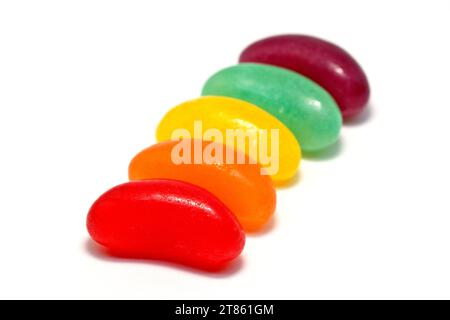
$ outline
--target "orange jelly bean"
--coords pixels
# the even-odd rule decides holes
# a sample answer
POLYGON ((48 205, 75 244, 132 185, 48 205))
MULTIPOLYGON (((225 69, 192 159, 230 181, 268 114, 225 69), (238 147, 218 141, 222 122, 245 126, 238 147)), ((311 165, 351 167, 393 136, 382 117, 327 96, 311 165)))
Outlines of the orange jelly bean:
POLYGON ((166 179, 171 179, 183 181, 199 186, 212 193, 228 207, 235 215, 246 232, 254 232, 262 229, 273 215, 276 204, 276 195, 272 181, 268 175, 263 175, 264 169, 258 164, 250 163, 248 156, 224 145, 208 141, 184 139, 184 143, 190 147, 191 153, 188 158, 183 154, 185 160, 182 164, 173 160, 173 153, 177 151, 180 141, 167 141, 152 146, 142 151, 134 157, 129 166, 129 180, 166 179), (231 163, 226 159, 219 160, 215 158, 214 162, 197 161, 212 148, 221 151, 222 155, 233 154, 235 162, 231 163), (238 157, 245 158, 244 162, 235 161, 238 157))

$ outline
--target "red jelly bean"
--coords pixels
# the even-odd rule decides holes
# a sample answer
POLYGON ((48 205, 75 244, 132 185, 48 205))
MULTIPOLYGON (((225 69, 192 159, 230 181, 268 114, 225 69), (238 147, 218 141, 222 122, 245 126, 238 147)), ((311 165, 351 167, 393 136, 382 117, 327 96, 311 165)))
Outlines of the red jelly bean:
POLYGON ((239 256, 243 249, 245 242, 245 235, 239 223, 230 210, 212 194, 205 190, 189 183, 173 180, 149 180, 143 181, 126 183, 113 188, 105 193, 92 205, 87 218, 87 230, 94 241, 107 248, 110 253, 119 257, 163 260, 205 269, 218 269, 223 267, 229 262, 239 256))
POLYGON ((268 64, 286 68, 297 72, 311 79, 327 90, 333 97, 336 101, 344 118, 350 118, 361 112, 368 101, 370 93, 369 83, 362 69, 354 59, 345 51, 341 48, 329 42, 313 37, 301 35, 281 35, 263 39, 252 44, 243 51, 239 60, 241 62, 248 62, 268 64))

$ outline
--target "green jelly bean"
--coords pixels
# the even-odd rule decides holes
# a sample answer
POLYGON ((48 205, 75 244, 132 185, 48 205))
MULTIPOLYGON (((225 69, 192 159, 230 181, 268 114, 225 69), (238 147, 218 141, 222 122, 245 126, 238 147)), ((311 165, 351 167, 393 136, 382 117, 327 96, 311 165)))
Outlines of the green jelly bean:
POLYGON ((291 130, 299 142, 303 151, 310 152, 322 149, 337 141, 342 124, 342 117, 337 105, 329 93, 309 79, 289 70, 268 65, 249 63, 243 63, 221 70, 208 79, 203 88, 202 95, 216 95, 237 98, 255 104, 275 116, 291 130))

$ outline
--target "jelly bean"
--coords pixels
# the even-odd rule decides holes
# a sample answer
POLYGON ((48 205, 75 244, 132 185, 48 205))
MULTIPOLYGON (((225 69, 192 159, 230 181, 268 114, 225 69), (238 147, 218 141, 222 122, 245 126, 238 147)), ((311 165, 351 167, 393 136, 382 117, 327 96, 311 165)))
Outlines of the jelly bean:
POLYGON ((213 128, 221 132, 220 143, 224 143, 233 148, 237 148, 259 162, 268 172, 277 184, 288 180, 294 176, 298 168, 301 157, 300 148, 293 134, 277 119, 268 113, 254 105, 241 100, 227 97, 216 97, 211 96, 200 98, 183 103, 169 111, 160 122, 157 131, 157 141, 169 140, 175 129, 184 128, 188 130, 191 137, 198 139, 204 138, 202 134, 213 128), (245 144, 238 143, 238 139, 232 136, 230 140, 226 141, 227 129, 230 134, 230 129, 240 129, 248 133, 261 133, 253 135, 249 134, 245 144), (261 147, 261 143, 264 143, 265 147, 261 147), (272 135, 274 129, 276 134, 272 135))
POLYGON ((87 225, 88 231, 93 240, 105 247, 113 255, 130 258, 163 260, 211 270, 224 267, 228 262, 238 257, 243 249, 245 241, 245 235, 239 223, 229 209, 219 200, 209 192, 201 188, 184 182, 171 180, 151 180, 126 183, 113 188, 105 193, 92 205, 87 218, 87 225))
POLYGON ((224 69, 213 75, 206 83, 203 88, 202 95, 220 95, 238 98, 254 104, 264 109, 276 117, 292 131, 301 145, 302 151, 315 151, 333 144, 338 138, 342 122, 342 117, 334 100, 325 90, 310 80, 296 73, 286 69, 262 64, 244 63, 224 69))
POLYGON ((341 48, 329 42, 314 37, 301 35, 281 35, 263 39, 252 44, 243 51, 239 60, 241 62, 247 62, 262 63, 286 68, 297 72, 313 80, 327 90, 333 97, 339 106, 344 118, 350 118, 361 112, 368 101, 370 93, 369 84, 367 78, 362 69, 354 59, 354 58, 341 48))
POLYGON ((184 181, 197 185, 212 193, 228 207, 237 217, 246 232, 259 231, 268 221, 274 212, 276 204, 276 194, 269 177, 261 174, 261 167, 257 164, 228 164, 222 161, 215 161, 211 163, 194 163, 194 155, 192 151, 197 147, 196 142, 200 142, 199 149, 195 151, 201 155, 212 147, 218 147, 223 155, 230 150, 236 159, 238 152, 221 144, 204 141, 199 141, 184 139, 191 151, 191 157, 184 163, 174 163, 172 156, 173 151, 179 143, 178 141, 168 141, 157 144, 145 149, 135 156, 129 166, 129 179, 136 180, 163 178, 184 181))

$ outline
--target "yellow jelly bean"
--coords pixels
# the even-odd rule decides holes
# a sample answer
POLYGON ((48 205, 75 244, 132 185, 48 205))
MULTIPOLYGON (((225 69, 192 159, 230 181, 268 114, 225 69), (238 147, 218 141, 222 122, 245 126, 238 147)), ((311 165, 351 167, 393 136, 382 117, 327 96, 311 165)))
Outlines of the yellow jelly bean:
MULTIPOLYGON (((249 159, 259 163, 265 169, 265 174, 269 174, 275 183, 279 184, 287 181, 295 175, 301 159, 301 152, 300 147, 295 137, 288 128, 277 119, 265 111, 250 103, 234 98, 214 96, 206 96, 183 103, 170 110, 159 123, 156 136, 158 141, 175 140, 185 138, 209 140, 224 144, 247 154, 249 159)), ((227 158, 226 161, 234 161, 227 158)))

